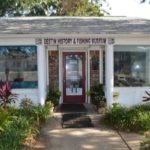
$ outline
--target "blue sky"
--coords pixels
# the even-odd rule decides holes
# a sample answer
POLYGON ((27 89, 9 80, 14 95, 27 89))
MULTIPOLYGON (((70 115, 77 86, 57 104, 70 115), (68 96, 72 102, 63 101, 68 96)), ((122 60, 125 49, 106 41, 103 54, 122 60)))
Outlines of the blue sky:
POLYGON ((110 12, 109 10, 110 14, 110 15, 115 16, 126 16, 135 17, 146 18, 150 19, 150 4, 146 3, 140 4, 140 0, 107 0, 111 8, 110 12))

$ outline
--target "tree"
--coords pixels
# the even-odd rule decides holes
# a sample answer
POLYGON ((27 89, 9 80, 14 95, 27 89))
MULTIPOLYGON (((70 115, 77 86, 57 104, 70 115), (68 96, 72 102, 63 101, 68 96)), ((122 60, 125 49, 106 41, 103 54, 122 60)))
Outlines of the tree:
POLYGON ((146 3, 146 2, 150 3, 150 0, 140 0, 140 3, 146 3))
POLYGON ((98 2, 99 1, 90 1, 89 3, 89 0, 63 0, 65 1, 61 1, 60 6, 58 10, 58 15, 63 16, 67 15, 68 16, 101 16, 104 14, 101 11, 100 6, 98 2))
POLYGON ((63 0, 4 0, 0 0, 1 3, 0 8, 0 16, 100 16, 104 15, 105 12, 101 9, 104 2, 105 4, 106 2, 106 0, 63 0))
POLYGON ((0 0, 0 16, 6 16, 4 15, 11 13, 9 12, 13 11, 13 7, 15 6, 15 0, 0 0))

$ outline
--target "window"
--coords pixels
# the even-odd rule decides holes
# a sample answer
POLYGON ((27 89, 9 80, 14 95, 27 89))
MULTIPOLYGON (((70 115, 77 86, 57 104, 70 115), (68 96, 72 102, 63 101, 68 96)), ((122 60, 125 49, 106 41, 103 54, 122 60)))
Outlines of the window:
POLYGON ((144 86, 149 86, 150 84, 150 46, 136 45, 138 46, 121 45, 123 46, 114 46, 114 85, 116 86, 122 87, 127 87, 144 86))
POLYGON ((0 46, 0 81, 1 83, 7 80, 10 81, 12 88, 37 88, 38 84, 37 79, 37 50, 36 46, 0 46))

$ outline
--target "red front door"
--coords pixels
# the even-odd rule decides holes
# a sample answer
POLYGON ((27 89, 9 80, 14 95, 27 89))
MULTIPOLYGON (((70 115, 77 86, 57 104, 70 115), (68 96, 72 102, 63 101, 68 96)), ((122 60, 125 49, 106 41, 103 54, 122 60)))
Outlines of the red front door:
POLYGON ((66 103, 84 103, 85 101, 85 53, 83 52, 64 52, 63 55, 63 102, 66 103))

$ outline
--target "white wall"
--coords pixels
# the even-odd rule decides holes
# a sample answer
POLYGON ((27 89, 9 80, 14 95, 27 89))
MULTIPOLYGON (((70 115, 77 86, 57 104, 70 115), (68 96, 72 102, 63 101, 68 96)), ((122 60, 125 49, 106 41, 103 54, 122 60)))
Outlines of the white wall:
POLYGON ((149 91, 150 93, 150 88, 148 87, 116 87, 115 89, 114 87, 114 92, 118 92, 119 93, 118 102, 119 103, 124 106, 132 106, 138 104, 142 104, 145 103, 141 100, 143 100, 143 96, 146 96, 145 91, 149 91))
POLYGON ((145 37, 142 38, 138 37, 140 38, 136 37, 133 38, 129 37, 119 37, 115 38, 115 45, 150 45, 150 37, 146 37, 144 38, 145 37))
POLYGON ((17 100, 15 104, 17 106, 19 106, 22 99, 25 98, 30 98, 28 99, 33 100, 31 101, 35 104, 39 104, 38 99, 38 90, 36 89, 13 89, 12 92, 13 93, 17 94, 17 100))

